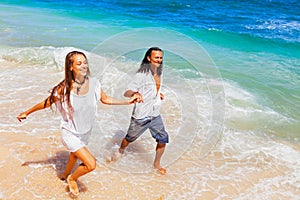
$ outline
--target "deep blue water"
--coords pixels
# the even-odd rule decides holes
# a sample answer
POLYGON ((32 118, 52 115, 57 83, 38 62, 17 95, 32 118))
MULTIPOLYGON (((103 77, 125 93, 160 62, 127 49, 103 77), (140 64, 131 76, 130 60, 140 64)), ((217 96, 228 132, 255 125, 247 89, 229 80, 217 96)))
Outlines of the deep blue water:
POLYGON ((100 21, 130 28, 144 26, 167 26, 181 31, 185 29, 198 30, 216 30, 239 34, 243 34, 271 39, 279 39, 290 42, 300 42, 300 19, 299 15, 300 9, 300 2, 295 0, 283 1, 279 0, 275 1, 213 1, 196 1, 192 0, 187 2, 177 1, 136 1, 93 1, 89 0, 87 1, 1 1, 6 3, 39 8, 44 8, 49 9, 58 14, 90 20, 100 21))

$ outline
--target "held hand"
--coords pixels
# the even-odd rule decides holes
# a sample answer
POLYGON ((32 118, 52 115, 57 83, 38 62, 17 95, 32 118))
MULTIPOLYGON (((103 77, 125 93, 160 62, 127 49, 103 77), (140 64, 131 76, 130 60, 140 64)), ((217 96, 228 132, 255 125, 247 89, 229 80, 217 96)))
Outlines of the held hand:
POLYGON ((137 92, 133 94, 129 100, 129 103, 139 103, 144 102, 142 96, 139 92, 137 92))
POLYGON ((164 100, 165 96, 164 98, 164 94, 160 93, 160 99, 163 100, 164 100))
POLYGON ((18 122, 22 122, 22 120, 26 119, 28 115, 24 112, 22 113, 20 113, 17 117, 17 119, 20 121, 18 122))

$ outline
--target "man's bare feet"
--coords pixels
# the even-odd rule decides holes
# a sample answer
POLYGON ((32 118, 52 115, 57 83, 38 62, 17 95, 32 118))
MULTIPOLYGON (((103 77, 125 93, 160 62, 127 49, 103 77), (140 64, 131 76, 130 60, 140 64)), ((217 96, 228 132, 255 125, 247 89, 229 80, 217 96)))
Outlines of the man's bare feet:
POLYGON ((119 148, 118 152, 121 154, 124 154, 124 149, 120 148, 119 148))
POLYGON ((71 178, 71 176, 70 174, 67 178, 67 182, 69 187, 70 193, 74 195, 74 196, 78 196, 79 195, 79 191, 76 181, 71 178))
POLYGON ((166 175, 167 174, 167 170, 161 167, 162 166, 156 167, 154 165, 154 169, 156 169, 158 173, 163 174, 161 175, 166 175))
POLYGON ((121 154, 119 150, 118 150, 114 152, 113 152, 111 157, 111 161, 116 161, 120 158, 122 157, 124 152, 122 153, 121 154))

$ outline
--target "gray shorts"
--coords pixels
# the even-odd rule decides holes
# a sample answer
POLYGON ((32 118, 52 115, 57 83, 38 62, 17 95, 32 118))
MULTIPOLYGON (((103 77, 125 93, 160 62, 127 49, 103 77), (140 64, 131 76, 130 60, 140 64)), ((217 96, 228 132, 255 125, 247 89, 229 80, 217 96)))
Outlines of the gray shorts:
POLYGON ((149 128, 151 134, 154 139, 156 139, 156 142, 166 144, 164 143, 168 143, 169 139, 168 134, 165 129, 164 126, 161 116, 160 115, 156 117, 146 117, 142 119, 136 119, 132 117, 131 120, 130 125, 128 129, 127 134, 125 138, 128 142, 132 142, 134 141, 140 136, 149 128))

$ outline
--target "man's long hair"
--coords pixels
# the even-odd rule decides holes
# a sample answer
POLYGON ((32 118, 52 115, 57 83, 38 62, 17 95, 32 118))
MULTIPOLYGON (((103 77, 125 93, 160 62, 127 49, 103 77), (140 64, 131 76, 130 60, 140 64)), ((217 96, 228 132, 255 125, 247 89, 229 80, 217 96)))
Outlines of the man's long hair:
MULTIPOLYGON (((143 59, 139 69, 138 69, 137 73, 148 73, 150 70, 153 75, 153 72, 151 71, 150 64, 150 60, 149 62, 148 57, 151 57, 152 51, 157 51, 164 52, 158 47, 152 47, 150 48, 149 48, 145 54, 144 58, 143 59)), ((162 64, 158 67, 157 72, 159 76, 162 74, 163 63, 160 63, 162 64)))

